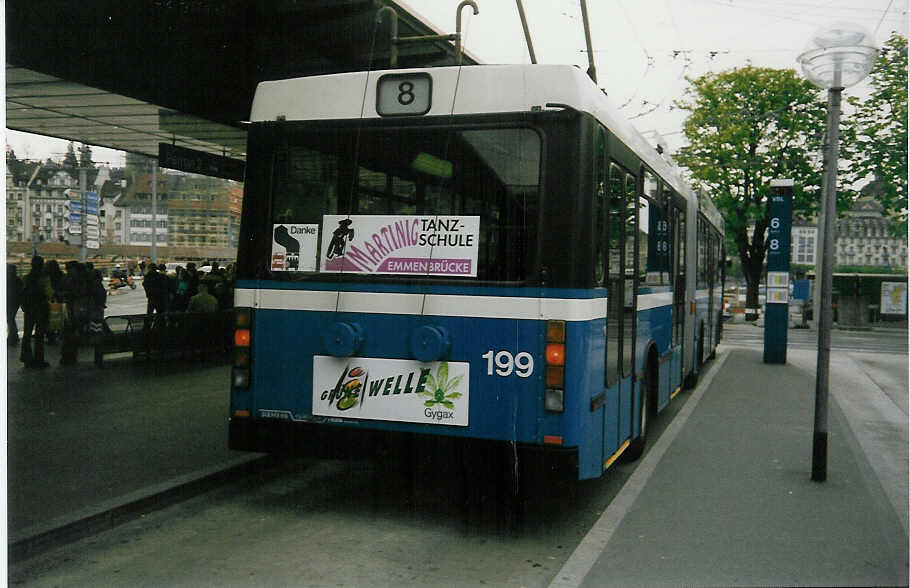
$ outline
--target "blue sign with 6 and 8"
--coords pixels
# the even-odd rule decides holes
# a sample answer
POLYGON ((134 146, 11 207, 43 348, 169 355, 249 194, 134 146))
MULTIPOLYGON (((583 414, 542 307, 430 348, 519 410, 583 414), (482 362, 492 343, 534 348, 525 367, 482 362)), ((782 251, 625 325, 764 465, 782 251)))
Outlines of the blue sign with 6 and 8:
POLYGON ((767 256, 767 275, 764 344, 764 363, 786 363, 787 332, 789 317, 789 279, 791 244, 792 204, 793 180, 772 180, 771 185, 771 193, 769 209, 768 245, 767 256))

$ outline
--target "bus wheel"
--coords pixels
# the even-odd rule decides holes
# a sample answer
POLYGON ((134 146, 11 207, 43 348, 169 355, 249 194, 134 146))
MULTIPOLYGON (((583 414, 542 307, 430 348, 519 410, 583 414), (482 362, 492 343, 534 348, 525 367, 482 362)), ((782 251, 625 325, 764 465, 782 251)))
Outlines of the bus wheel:
POLYGON ((696 353, 695 362, 691 371, 685 376, 684 383, 684 387, 687 389, 691 389, 695 387, 697 383, 700 370, 703 363, 704 353, 704 326, 702 325, 698 334, 698 340, 696 346, 696 353))
POLYGON ((652 347, 648 354, 648 366, 646 372, 645 379, 642 383, 640 395, 640 427, 638 437, 632 440, 629 446, 623 455, 623 461, 629 462, 639 459, 643 453, 646 445, 647 438, 648 418, 656 414, 657 404, 658 366, 656 352, 652 347))
POLYGON ((700 329, 699 336, 699 341, 697 347, 697 354, 696 363, 697 369, 700 373, 701 368, 705 361, 705 331, 704 324, 702 324, 700 329))

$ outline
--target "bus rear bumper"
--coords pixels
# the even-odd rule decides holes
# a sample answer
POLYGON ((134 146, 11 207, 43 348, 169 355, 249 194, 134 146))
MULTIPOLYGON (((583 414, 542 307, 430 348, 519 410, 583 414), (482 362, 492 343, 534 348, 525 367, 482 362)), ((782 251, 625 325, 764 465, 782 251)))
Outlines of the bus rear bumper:
POLYGON ((516 459, 519 466, 519 475, 542 475, 547 477, 578 478, 578 451, 576 447, 568 447, 514 443, 507 441, 457 437, 406 432, 368 429, 358 429, 315 423, 247 418, 232 418, 229 422, 229 448, 233 450, 327 459, 352 459, 375 458, 382 459, 411 458, 418 454, 429 459, 434 456, 448 460, 455 456, 463 464, 487 461, 509 463, 516 459))

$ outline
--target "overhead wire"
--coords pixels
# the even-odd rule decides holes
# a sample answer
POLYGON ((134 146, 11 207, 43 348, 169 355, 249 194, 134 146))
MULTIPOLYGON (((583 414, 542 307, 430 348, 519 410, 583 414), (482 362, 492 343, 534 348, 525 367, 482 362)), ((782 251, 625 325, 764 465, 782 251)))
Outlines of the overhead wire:
MULTIPOLYGON (((703 3, 736 10, 749 10, 780 21, 810 25, 817 25, 817 19, 815 13, 830 19, 833 11, 839 10, 862 11, 861 15, 871 12, 867 9, 838 6, 792 3, 788 2, 771 3, 766 0, 751 0, 747 3, 741 2, 717 0, 697 0, 703 3), (801 8, 819 9, 816 11, 808 11, 801 8), (791 10, 780 11, 777 7, 791 10)), ((859 15, 852 15, 846 18, 853 20, 868 20, 859 15)))
POLYGON ((893 3, 893 0, 889 0, 889 4, 884 11, 881 18, 878 23, 873 33, 873 39, 877 35, 878 31, 881 26, 891 7, 893 3))
POLYGON ((620 0, 618 3, 623 13, 623 15, 631 30, 635 38, 646 58, 646 63, 644 71, 635 89, 626 102, 619 106, 620 110, 629 105, 637 95, 644 81, 652 67, 654 60, 648 51, 641 39, 636 28, 629 15, 624 3, 620 0))

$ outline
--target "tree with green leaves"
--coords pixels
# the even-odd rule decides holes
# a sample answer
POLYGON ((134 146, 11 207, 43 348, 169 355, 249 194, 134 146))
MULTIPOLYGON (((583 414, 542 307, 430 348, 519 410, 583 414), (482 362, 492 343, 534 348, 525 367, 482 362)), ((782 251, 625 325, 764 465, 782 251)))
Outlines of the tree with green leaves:
POLYGON ((845 183, 875 182, 873 193, 887 214, 900 218, 895 228, 906 236, 907 230, 908 179, 908 89, 908 64, 907 39, 894 32, 882 49, 869 77, 871 94, 864 99, 853 97, 846 99, 857 110, 846 117, 844 122, 845 130, 854 139, 844 145, 841 159, 846 162, 845 183))
POLYGON ((63 162, 63 166, 67 168, 76 169, 78 168, 78 160, 76 155, 74 146, 73 142, 69 142, 67 148, 67 152, 64 158, 63 162))
MULTIPOLYGON (((685 168, 692 183, 709 194, 724 217, 727 236, 740 260, 747 287, 746 304, 747 308, 758 308, 758 292, 768 245, 766 231, 769 225, 770 182, 774 179, 794 179, 793 210, 796 217, 809 219, 817 212, 823 163, 820 153, 822 133, 825 127, 826 104, 816 88, 793 71, 760 68, 749 65, 720 73, 710 73, 695 79, 687 79, 690 84, 683 99, 675 101, 675 106, 690 112, 683 129, 689 144, 678 150, 674 157, 685 168)), ((845 194, 843 207, 849 199, 845 194)))
POLYGON ((84 143, 79 149, 79 166, 83 168, 94 168, 95 165, 92 159, 92 152, 90 146, 84 143))
POLYGON ((6 159, 7 173, 16 179, 18 179, 25 174, 25 169, 28 162, 20 161, 11 147, 7 147, 6 152, 6 159))

